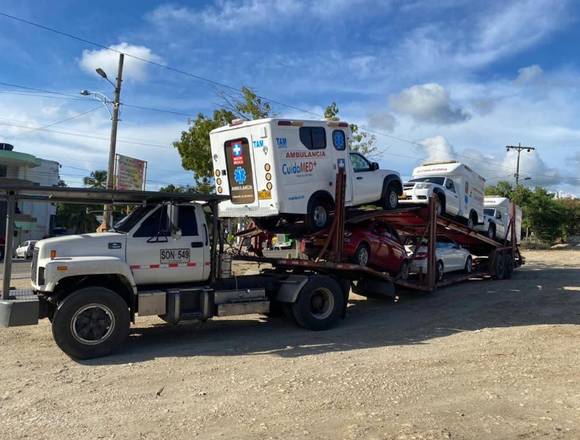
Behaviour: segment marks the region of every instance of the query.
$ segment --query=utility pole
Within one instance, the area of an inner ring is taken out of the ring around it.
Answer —
[[[536,148],[532,147],[522,146],[520,142],[517,146],[512,146],[510,145],[506,146],[506,151],[515,150],[517,151],[517,157],[516,172],[514,176],[515,178],[516,188],[518,187],[519,183],[519,179],[520,173],[519,175],[520,163],[520,155],[523,150],[530,152]]]
[[[122,78],[124,57],[123,53],[119,53],[118,71],[115,86],[114,94],[111,131],[108,165],[107,180],[106,184],[108,190],[114,189],[114,174],[116,149],[117,131],[119,116],[120,98]],[[112,213],[112,205],[104,205],[104,212],[103,220],[105,232],[111,227]]]

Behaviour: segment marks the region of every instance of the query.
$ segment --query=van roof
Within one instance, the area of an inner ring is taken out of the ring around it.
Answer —
[[[296,126],[315,124],[319,125],[324,124],[333,127],[338,126],[338,124],[349,124],[345,121],[336,121],[323,119],[319,120],[313,120],[290,118],[261,118],[263,119],[247,120],[248,121],[240,120],[234,120],[232,123],[212,130],[210,134],[228,131],[231,130],[235,130],[242,127],[249,127],[264,124],[268,124],[272,122],[285,121],[289,121],[295,123]]]

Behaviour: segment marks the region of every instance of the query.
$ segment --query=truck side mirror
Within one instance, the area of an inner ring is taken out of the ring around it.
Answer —
[[[376,162],[372,162],[371,165],[371,170],[374,171],[378,170],[379,168],[379,164]]]

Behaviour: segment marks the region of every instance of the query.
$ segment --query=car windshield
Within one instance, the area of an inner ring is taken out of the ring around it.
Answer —
[[[439,185],[443,185],[445,178],[446,177],[423,177],[419,178],[411,179],[410,182],[424,182],[433,183]]]
[[[157,206],[155,205],[147,205],[143,206],[140,206],[133,210],[131,213],[115,224],[113,228],[115,232],[127,233],[148,213]]]
[[[495,214],[495,210],[490,208],[485,208],[484,210],[484,214],[490,216],[494,216]]]

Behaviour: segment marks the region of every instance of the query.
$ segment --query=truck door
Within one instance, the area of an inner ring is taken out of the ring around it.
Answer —
[[[168,210],[170,205],[161,205],[154,210],[135,227],[129,234],[127,242],[127,261],[132,271],[137,284],[158,284],[177,283],[198,281],[203,279],[203,256],[204,248],[202,240],[197,231],[197,223],[194,214],[192,224],[187,208],[182,212],[181,219],[178,211],[178,226],[181,230],[181,234],[172,234]]]
[[[352,204],[356,205],[364,203],[368,203],[375,202],[377,193],[380,193],[382,189],[382,185],[377,190],[377,179],[371,162],[359,153],[351,152],[350,155],[350,163],[351,169],[350,171],[352,187]]]
[[[255,187],[255,183],[250,145],[247,138],[239,138],[225,142],[225,153],[229,185],[230,189],[231,201],[234,204],[245,204],[243,205],[253,204],[256,200]]]
[[[446,208],[446,212],[450,214],[457,215],[460,210],[460,201],[453,180],[449,178],[446,178],[445,182]]]

